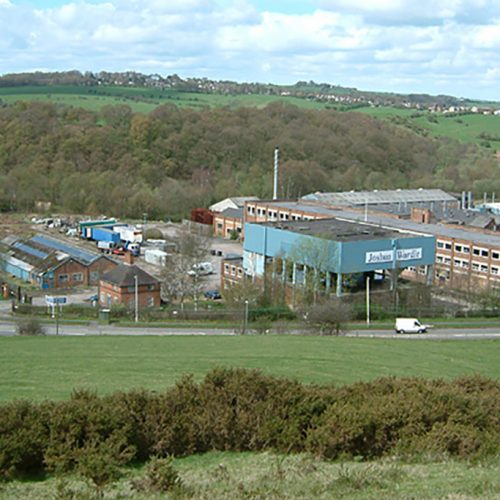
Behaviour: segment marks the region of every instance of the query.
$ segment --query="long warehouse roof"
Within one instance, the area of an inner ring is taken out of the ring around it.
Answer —
[[[419,234],[430,234],[438,237],[442,236],[451,238],[468,240],[476,243],[480,243],[500,247],[500,236],[478,232],[479,231],[470,231],[464,228],[454,228],[449,226],[438,224],[423,224],[404,219],[397,219],[392,217],[369,213],[368,214],[365,222],[365,214],[357,211],[346,209],[334,209],[306,203],[280,201],[282,202],[266,202],[270,206],[280,207],[290,210],[295,210],[347,220],[369,223],[384,227],[393,228],[401,230],[412,231]]]
[[[85,264],[89,264],[96,260],[96,259],[100,257],[100,254],[95,253],[70,245],[58,240],[41,235],[38,235],[33,237],[29,240],[42,246],[48,248],[61,251],[80,261]]]
[[[398,189],[394,190],[353,191],[324,193],[318,192],[309,194],[301,198],[303,201],[315,201],[332,205],[348,205],[352,206],[370,204],[397,203],[408,203],[429,202],[433,201],[438,202],[457,202],[456,198],[440,189]]]

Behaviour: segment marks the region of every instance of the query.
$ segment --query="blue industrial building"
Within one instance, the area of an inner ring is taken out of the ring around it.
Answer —
[[[337,219],[321,219],[323,220],[257,223],[245,223],[243,265],[246,275],[260,279],[270,270],[275,276],[292,285],[305,285],[308,280],[323,283],[327,291],[334,287],[338,296],[342,294],[342,284],[346,276],[359,273],[368,273],[412,267],[424,266],[430,282],[435,256],[435,237],[416,233],[394,230],[368,224],[350,222]]]

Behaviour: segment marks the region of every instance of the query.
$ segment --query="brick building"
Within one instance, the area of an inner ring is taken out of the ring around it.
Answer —
[[[77,286],[97,285],[102,274],[116,267],[118,263],[110,257],[71,245],[61,240],[41,235],[37,235],[25,241],[18,239],[9,242],[7,250],[0,255],[0,267],[5,272],[25,281],[38,285],[43,289],[71,288]]]
[[[160,281],[137,266],[133,265],[122,264],[104,275],[99,282],[99,302],[102,307],[110,307],[115,304],[123,304],[130,308],[135,307],[135,298],[137,293],[139,307],[158,307],[161,301],[160,296]]]
[[[243,224],[243,207],[237,209],[229,208],[220,213],[215,213],[213,223],[214,231],[214,235],[229,239],[239,239],[242,232]]]

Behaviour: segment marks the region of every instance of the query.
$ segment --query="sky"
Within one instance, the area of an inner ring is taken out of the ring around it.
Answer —
[[[75,69],[82,71],[135,71],[166,76],[175,73],[182,77],[204,77],[217,80],[289,84],[304,80],[376,91],[440,94],[479,99],[500,101],[500,0],[171,0],[0,0],[0,74],[34,71],[61,71]]]

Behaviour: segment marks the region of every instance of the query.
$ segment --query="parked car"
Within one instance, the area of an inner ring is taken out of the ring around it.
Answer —
[[[99,298],[98,294],[94,294],[90,296],[86,299],[94,308],[97,305]]]
[[[395,330],[397,334],[404,333],[425,333],[429,327],[429,325],[422,324],[418,319],[414,318],[397,318],[395,325]]]
[[[221,298],[221,294],[216,290],[207,290],[209,291],[205,291],[204,294],[205,298],[212,300],[220,300]]]

